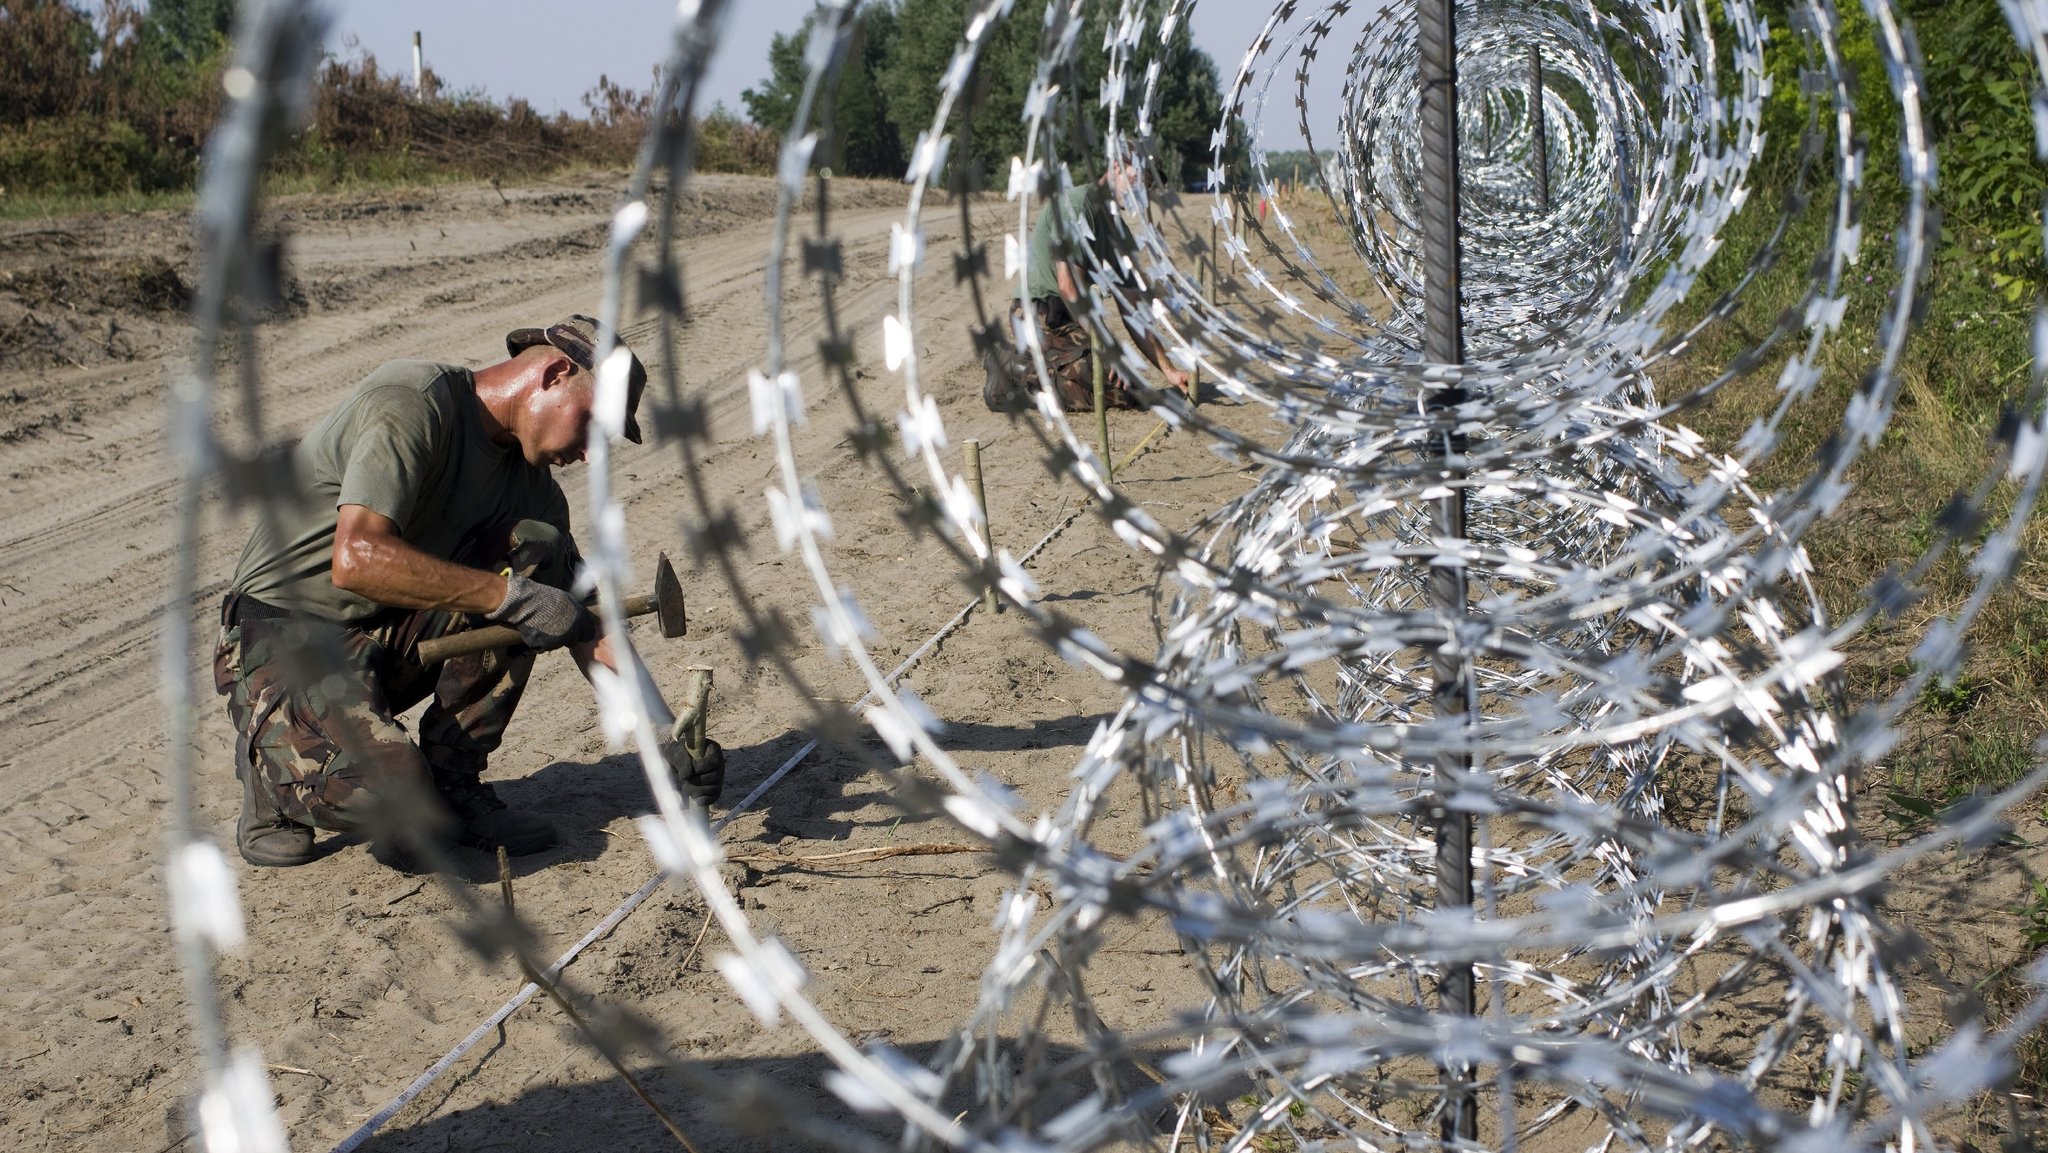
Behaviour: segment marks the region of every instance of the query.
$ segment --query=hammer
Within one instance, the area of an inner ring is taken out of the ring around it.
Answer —
[[[658,558],[653,593],[626,597],[622,606],[625,617],[653,614],[658,618],[661,633],[666,639],[687,635],[687,625],[684,592],[665,552]],[[509,626],[494,625],[469,629],[419,643],[415,649],[421,665],[433,665],[451,658],[483,652],[520,643],[521,637],[517,630]],[[585,603],[594,607],[595,600]]]

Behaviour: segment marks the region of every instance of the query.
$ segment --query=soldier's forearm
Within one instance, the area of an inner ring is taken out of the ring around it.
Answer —
[[[1070,304],[1077,302],[1081,299],[1081,292],[1071,264],[1065,261],[1058,261],[1055,265],[1056,280],[1061,297]]]
[[[580,671],[589,680],[592,665],[600,665],[613,671],[617,671],[617,663],[613,653],[609,637],[606,636],[588,644],[570,646],[569,650]]]
[[[1142,330],[1133,323],[1129,310],[1121,313],[1125,328],[1148,362],[1172,379],[1176,379],[1181,370],[1174,364],[1161,337],[1155,332]]]
[[[605,636],[592,643],[569,646],[568,650],[582,675],[594,684],[593,671],[600,666],[614,673],[619,671],[618,661],[613,649],[610,636]],[[654,716],[658,725],[669,723],[660,718],[673,715],[659,688],[649,678],[643,684],[654,696]],[[604,705],[600,694],[599,705]]]
[[[415,547],[398,536],[388,520],[357,508],[358,516],[347,515],[357,506],[345,506],[337,528],[331,576],[336,587],[389,607],[489,614],[504,602],[506,583],[504,576],[442,560]]]

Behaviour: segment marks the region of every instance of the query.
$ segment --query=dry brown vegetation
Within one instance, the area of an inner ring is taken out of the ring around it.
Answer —
[[[21,216],[90,206],[106,198],[189,193],[197,176],[201,147],[223,106],[219,79],[231,52],[224,33],[231,4],[164,0],[144,11],[125,0],[108,0],[90,15],[61,0],[0,0],[0,215]],[[575,167],[624,168],[632,163],[655,107],[654,87],[639,91],[602,76],[584,98],[585,116],[541,115],[522,99],[499,103],[480,91],[449,91],[429,70],[419,86],[380,67],[374,56],[354,49],[318,62],[306,121],[271,161],[272,175],[294,190],[361,182],[413,182],[444,178],[519,180]],[[719,107],[700,120],[699,169],[720,172],[770,171],[780,142],[775,135]]]

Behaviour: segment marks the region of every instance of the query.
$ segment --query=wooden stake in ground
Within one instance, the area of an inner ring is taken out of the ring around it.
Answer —
[[[1091,328],[1090,335],[1094,411],[1097,423],[1100,454],[1108,483],[1115,484],[1115,473],[1107,413],[1106,384],[1106,366],[1104,362],[1104,349]]]
[[[1190,366],[1187,391],[1187,397],[1191,407],[1197,405],[1200,388],[1200,365],[1197,361]],[[1213,245],[1209,269],[1206,273],[1198,261],[1197,268],[1197,283],[1204,299],[1212,299],[1213,292],[1204,281],[1213,278]]]
[[[1208,222],[1208,303],[1217,303],[1217,281],[1223,280],[1223,263],[1217,252],[1217,221],[1211,218]]]
[[[1212,306],[1216,304],[1221,274],[1219,244],[1219,228],[1212,216],[1210,256],[1208,271],[1209,277],[1205,290],[1207,303]],[[1199,366],[1190,377],[1190,405],[1199,405]]]
[[[981,539],[992,560],[994,555],[993,527],[986,497],[980,451],[981,445],[979,439],[966,439],[963,446],[965,472],[977,506],[983,518]],[[996,588],[992,582],[984,586],[983,601],[985,609],[992,614],[1000,611]]]

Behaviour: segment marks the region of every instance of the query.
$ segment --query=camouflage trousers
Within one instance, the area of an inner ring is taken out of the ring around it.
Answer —
[[[422,667],[415,652],[419,642],[470,628],[468,614],[392,609],[358,627],[284,612],[231,593],[224,603],[214,662],[215,683],[236,730],[236,776],[253,772],[285,816],[302,824],[335,831],[370,831],[408,822],[438,822],[446,816],[438,798],[445,789],[477,781],[518,705],[534,662],[533,652],[517,645]],[[508,567],[565,588],[570,577],[560,530],[539,521],[518,521],[460,559],[481,568]],[[429,698],[416,744],[398,715]]]
[[[1094,355],[1087,328],[1071,316],[1065,302],[1056,296],[1031,300],[1028,305],[1034,311],[1047,371],[1063,412],[1093,411]],[[1008,340],[1001,340],[989,351],[984,396],[986,406],[995,411],[1020,411],[1031,406],[1030,395],[1037,387],[1037,370],[1025,350]],[[1105,365],[1105,406],[1111,408],[1145,408],[1140,388],[1129,384],[1113,366]],[[1013,299],[1010,312],[1012,333],[1021,331],[1027,302]]]

